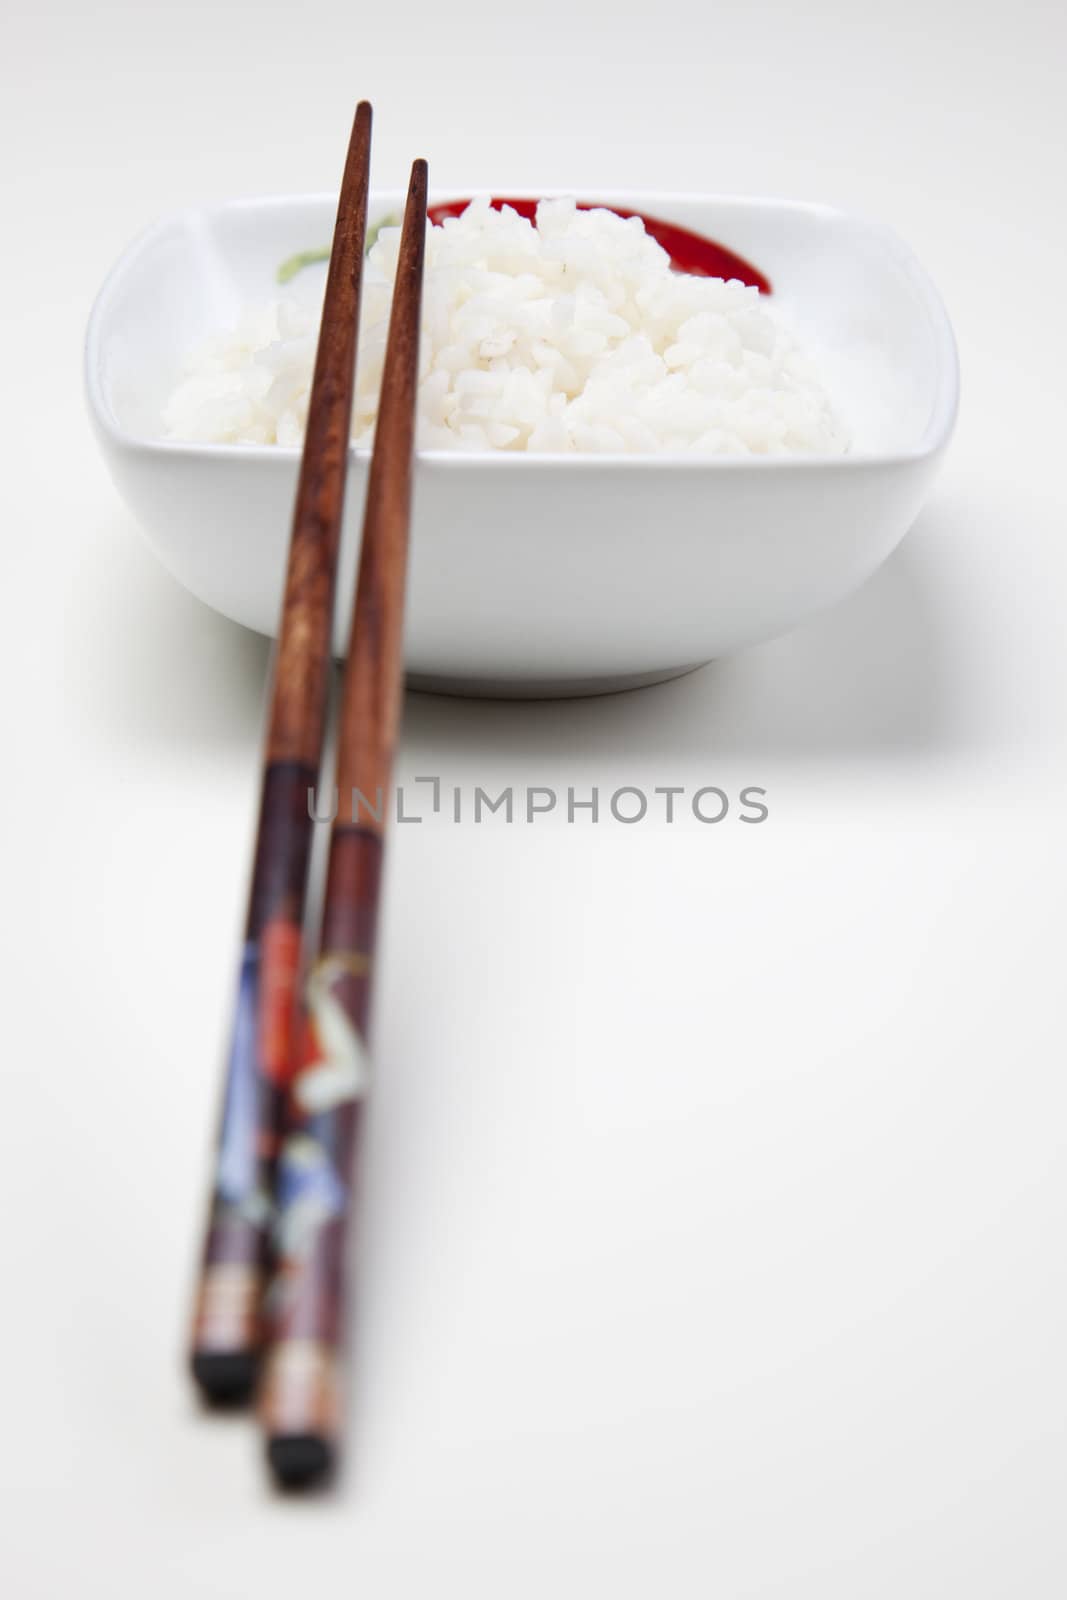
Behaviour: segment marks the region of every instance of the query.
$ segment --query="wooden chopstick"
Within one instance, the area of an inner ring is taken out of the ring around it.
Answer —
[[[364,519],[357,590],[342,695],[337,774],[338,809],[331,833],[320,950],[305,984],[305,1049],[290,1086],[290,1124],[278,1168],[278,1275],[271,1289],[272,1338],[264,1373],[260,1407],[272,1471],[282,1486],[304,1485],[328,1474],[334,1464],[341,1428],[339,1365],[344,1316],[346,1235],[360,1110],[367,1081],[366,1039],[386,816],[403,683],[402,650],[427,194],[427,163],[417,160],[412,167],[400,246]]]
[[[365,101],[357,107],[340,192],[294,512],[283,606],[275,663],[248,916],[214,1180],[192,1331],[191,1365],[195,1380],[209,1401],[237,1403],[252,1395],[262,1337],[262,1293],[269,1264],[273,1173],[282,1133],[287,1081],[293,1057],[293,1018],[313,821],[307,797],[318,781],[328,700],[335,581],[347,466],[366,223],[372,113]]]

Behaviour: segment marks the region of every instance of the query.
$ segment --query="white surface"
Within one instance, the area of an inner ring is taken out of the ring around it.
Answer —
[[[775,636],[847,595],[877,569],[907,531],[929,491],[954,423],[959,395],[953,333],[935,289],[909,249],[886,229],[826,209],[760,201],[599,192],[596,198],[688,227],[757,262],[792,315],[807,318],[813,349],[828,351],[840,413],[849,419],[855,446],[847,456],[712,460],[426,451],[417,460],[405,656],[424,688],[457,685],[470,691],[554,694],[609,690],[635,678],[664,677]],[[337,200],[282,197],[178,214],[144,235],[116,264],[93,307],[86,348],[87,390],[96,433],[116,484],[167,568],[199,598],[234,620],[268,634],[276,629],[299,461],[296,448],[184,443],[161,438],[160,400],[172,390],[191,347],[220,332],[236,306],[262,303],[279,261],[329,236]],[[354,583],[369,456],[354,455],[347,493],[338,585],[346,598]],[[369,221],[401,211],[402,195],[371,194]],[[337,607],[334,646],[343,654],[351,615],[347,598]]]
[[[799,1600],[1060,1600],[1066,1586],[1064,1321],[1064,537],[1063,416],[1062,14],[1045,4],[662,8],[598,28],[574,6],[427,11],[420,19],[337,6],[327,47],[324,7],[115,6],[10,10],[0,100],[6,219],[4,318],[5,974],[5,1439],[0,1587],[19,1600],[180,1600],[350,1592],[377,1600],[713,1596]],[[823,621],[725,666],[637,696],[524,709],[411,699],[401,769],[454,782],[763,784],[772,809],[765,826],[414,826],[396,833],[391,860],[356,1372],[360,1417],[353,1474],[326,1506],[273,1502],[245,1427],[199,1421],[177,1364],[248,862],[264,647],[188,598],[146,552],[99,463],[80,395],[81,337],[93,290],[118,249],[154,214],[233,193],[323,188],[335,180],[351,100],[374,94],[378,182],[399,184],[414,153],[432,157],[436,182],[714,187],[816,198],[884,218],[912,243],[944,293],[961,341],[965,398],[960,430],[930,508],[876,581]]]

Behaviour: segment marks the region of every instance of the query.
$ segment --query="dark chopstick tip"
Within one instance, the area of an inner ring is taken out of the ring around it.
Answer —
[[[193,1378],[205,1402],[216,1409],[229,1409],[247,1405],[254,1395],[258,1373],[258,1359],[254,1352],[198,1352],[193,1353],[191,1364]]]
[[[315,1488],[326,1482],[332,1475],[335,1465],[335,1453],[330,1443],[320,1435],[312,1433],[276,1435],[268,1439],[267,1452],[269,1465],[274,1479],[279,1487],[289,1492]]]

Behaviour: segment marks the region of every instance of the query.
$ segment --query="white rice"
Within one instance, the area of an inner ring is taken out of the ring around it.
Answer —
[[[570,200],[542,200],[535,225],[509,209],[494,211],[485,200],[428,231],[417,443],[422,449],[725,455],[837,454],[847,450],[848,438],[815,369],[767,297],[740,283],[677,273],[639,219],[624,220],[605,210],[579,211]],[[245,316],[240,325],[197,351],[165,407],[164,423],[170,437],[199,441],[298,445],[303,437],[319,313],[292,293]],[[400,229],[383,227],[367,258],[352,434],[356,443],[367,443],[373,432]]]

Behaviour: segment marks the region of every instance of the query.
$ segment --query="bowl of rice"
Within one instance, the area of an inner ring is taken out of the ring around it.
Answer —
[[[593,693],[657,681],[786,630],[855,589],[879,566],[911,525],[930,487],[954,426],[959,381],[953,333],[935,289],[912,253],[887,229],[822,206],[731,198],[609,194],[587,203],[560,196],[442,207],[428,232],[406,655],[412,685],[471,694],[542,695]],[[101,289],[88,327],[86,377],[92,421],[117,485],[162,561],[201,600],[243,625],[271,634],[276,626],[325,273],[317,248],[330,238],[335,200],[325,196],[236,202],[166,218],[128,248]],[[372,195],[334,649],[342,654],[397,250],[400,195]],[[681,268],[671,238],[713,241],[738,260],[735,276]]]

